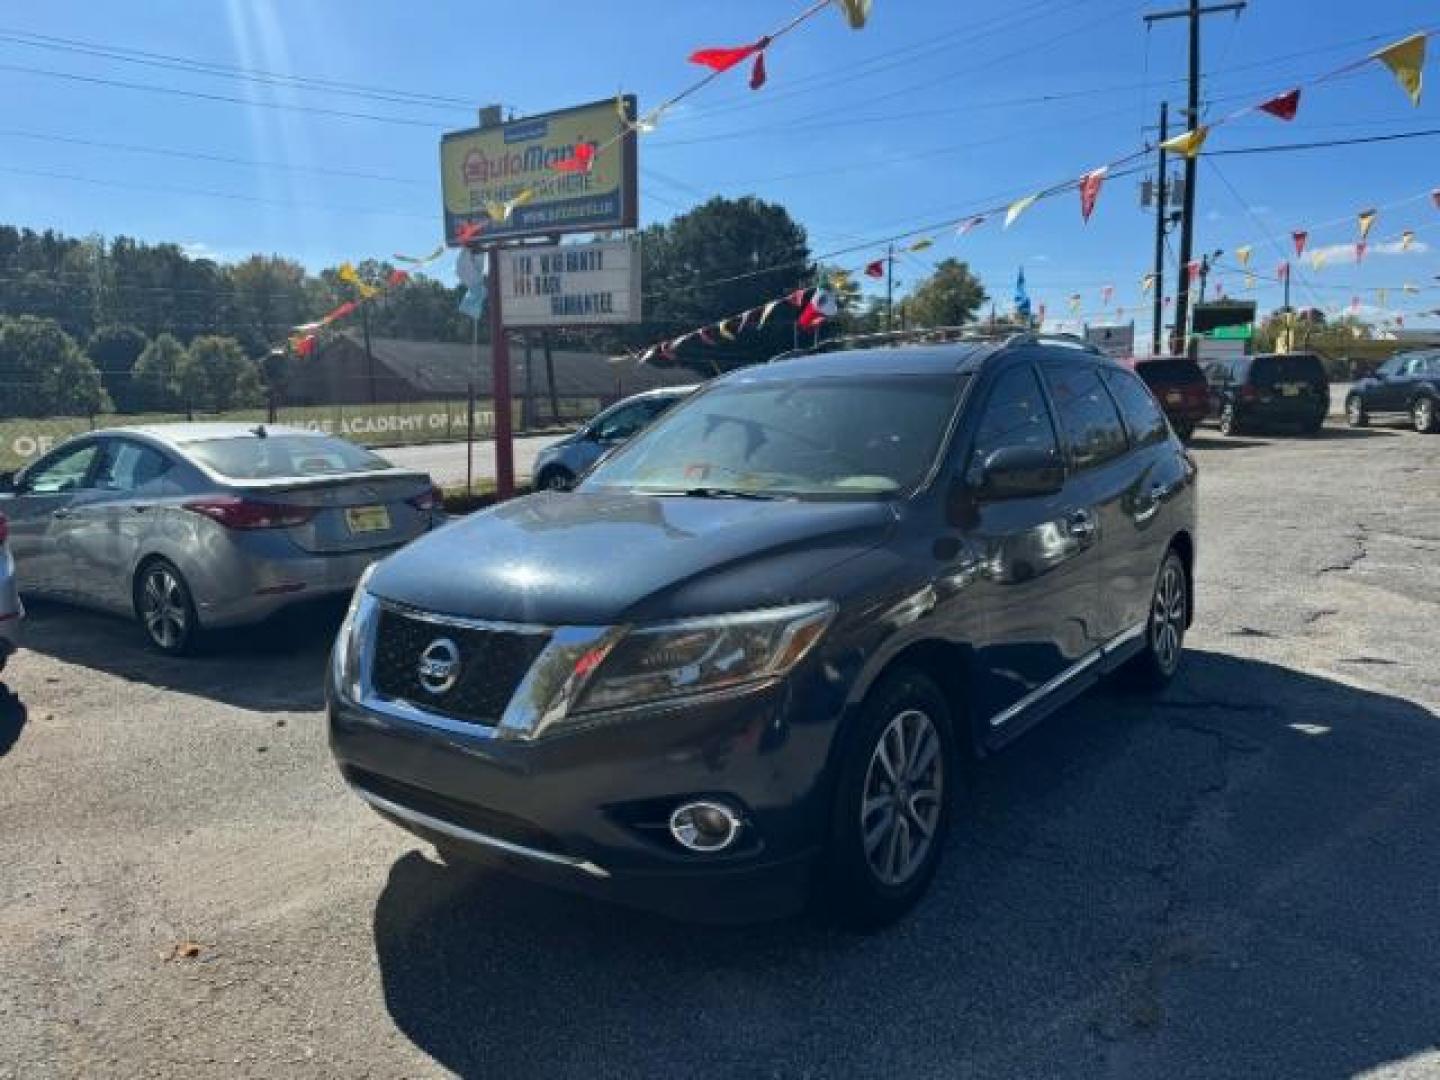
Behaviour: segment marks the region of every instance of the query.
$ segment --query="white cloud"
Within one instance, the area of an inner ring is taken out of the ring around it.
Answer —
[[[179,244],[182,253],[190,259],[204,259],[214,261],[220,261],[221,257],[220,253],[202,241],[192,241]]]

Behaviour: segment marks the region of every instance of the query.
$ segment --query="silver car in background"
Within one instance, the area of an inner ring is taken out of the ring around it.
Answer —
[[[441,518],[440,495],[426,474],[396,468],[375,454],[339,438],[299,429],[226,423],[197,423],[103,430],[71,439],[13,477],[0,475],[0,509],[9,517],[11,542],[23,593],[136,616],[152,645],[167,653],[188,653],[204,630],[256,623],[297,602],[351,591],[364,570],[373,562],[432,528]]]
[[[695,391],[698,384],[652,390],[623,399],[601,412],[574,433],[544,448],[536,457],[532,475],[532,484],[535,490],[569,490],[581,475],[602,456],[632,437],[661,414]]]
[[[19,644],[19,629],[24,616],[24,610],[18,592],[16,581],[15,566],[8,542],[9,526],[4,514],[0,512],[0,672],[4,669]]]

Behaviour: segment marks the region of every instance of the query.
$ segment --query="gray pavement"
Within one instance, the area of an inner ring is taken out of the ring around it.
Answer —
[[[436,483],[446,486],[464,484],[467,476],[467,443],[460,442],[421,445],[380,449],[375,451],[396,465],[427,471]],[[562,436],[556,435],[519,437],[514,442],[514,470],[517,484],[529,484],[535,458],[541,450]],[[495,443],[490,440],[476,440],[473,459],[473,475],[478,480],[493,480],[495,476]]]
[[[336,614],[226,639],[220,652],[185,663],[147,655],[126,623],[49,608],[35,611],[0,722],[0,1077],[99,1076],[1071,1077],[1440,1076],[1440,669],[1434,661],[1440,598],[1440,437],[1340,428],[1319,439],[1199,436],[1194,450],[1202,468],[1199,614],[1182,678],[1157,702],[1109,688],[1089,695],[980,770],[933,894],[906,922],[866,939],[798,921],[745,929],[696,929],[438,863],[426,848],[374,817],[343,789],[326,752],[319,683]]]

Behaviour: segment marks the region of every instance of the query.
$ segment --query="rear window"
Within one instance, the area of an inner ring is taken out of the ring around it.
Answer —
[[[1151,360],[1137,363],[1134,369],[1147,383],[1171,385],[1182,384],[1203,384],[1205,380],[1203,372],[1197,363],[1184,358]]]
[[[263,437],[252,435],[195,442],[185,445],[185,452],[192,458],[220,475],[234,479],[273,479],[383,470],[390,467],[388,462],[367,450],[343,440],[327,436],[276,434]]]
[[[1284,356],[1260,356],[1253,360],[1251,371],[1251,380],[1255,385],[1268,386],[1291,382],[1324,383],[1326,379],[1323,366],[1318,357],[1311,355],[1288,355]]]

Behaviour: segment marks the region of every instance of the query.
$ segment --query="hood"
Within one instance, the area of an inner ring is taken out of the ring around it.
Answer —
[[[884,502],[763,501],[650,496],[614,491],[537,494],[492,508],[427,535],[383,562],[370,581],[370,590],[380,597],[433,612],[477,618],[551,625],[603,625],[736,611],[819,598],[803,592],[807,579],[881,542],[894,521],[894,509]]]

